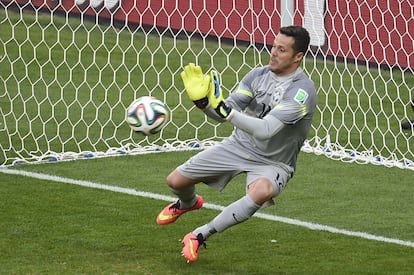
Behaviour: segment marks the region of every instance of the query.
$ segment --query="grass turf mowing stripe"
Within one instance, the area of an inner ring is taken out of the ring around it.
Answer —
[[[177,198],[169,196],[154,193],[139,191],[134,189],[108,185],[86,181],[39,173],[30,172],[22,170],[17,170],[5,168],[0,168],[1,173],[18,175],[28,177],[39,179],[71,184],[86,187],[105,190],[115,192],[155,199],[167,201],[173,201]],[[327,232],[362,238],[381,242],[397,244],[398,245],[410,247],[414,247],[414,242],[374,235],[364,232],[350,231],[345,229],[341,229],[325,225],[302,221],[294,219],[261,213],[257,213],[253,216],[260,218],[290,224],[307,228],[313,230],[327,231]],[[224,206],[214,204],[206,203],[202,206],[208,209],[219,210],[223,210]]]

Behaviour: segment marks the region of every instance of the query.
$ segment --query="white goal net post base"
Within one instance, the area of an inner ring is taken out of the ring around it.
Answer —
[[[413,2],[392,0],[386,2],[319,0],[262,2],[243,0],[237,2],[219,1],[212,3],[205,1],[186,2],[115,0],[32,0],[5,0],[0,3],[2,31],[0,37],[3,47],[0,53],[0,78],[3,87],[0,91],[0,167],[25,163],[157,152],[201,149],[210,146],[230,133],[230,128],[216,124],[201,116],[186,97],[179,79],[179,73],[187,62],[202,63],[205,70],[215,67],[222,73],[222,87],[226,93],[233,91],[242,77],[252,68],[268,62],[269,46],[281,25],[302,24],[310,32],[312,49],[304,61],[304,69],[318,87],[319,103],[311,133],[302,150],[346,162],[368,163],[412,169],[414,156],[414,130],[402,130],[400,124],[414,119],[410,103],[413,98],[414,51],[413,46],[414,35]],[[134,98],[150,94],[167,101],[173,115],[159,136],[147,138],[139,137],[130,131],[124,120],[125,109]]]
[[[42,163],[64,161],[82,160],[96,158],[128,156],[141,155],[153,153],[191,151],[196,151],[203,150],[215,145],[218,141],[208,140],[198,141],[193,139],[188,141],[178,141],[172,144],[168,143],[161,145],[152,144],[141,147],[131,143],[119,148],[110,148],[104,152],[94,152],[90,151],[57,153],[53,152],[39,156],[34,156],[24,159],[15,159],[11,164],[11,166],[34,163]],[[307,139],[301,150],[302,152],[325,156],[331,159],[348,163],[369,164],[378,165],[388,167],[397,167],[403,169],[414,170],[414,162],[408,159],[402,161],[395,157],[385,158],[379,155],[375,155],[373,151],[357,152],[331,143],[321,142],[319,146],[311,145]]]

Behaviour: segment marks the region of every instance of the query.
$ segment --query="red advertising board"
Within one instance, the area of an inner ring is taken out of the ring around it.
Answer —
[[[252,41],[256,43],[271,44],[275,35],[281,24],[280,13],[280,1],[254,1],[248,0],[226,1],[217,0],[213,1],[198,1],[128,0],[31,0],[33,7],[47,11],[63,11],[69,13],[82,13],[136,25],[154,26],[203,34],[245,41]],[[414,68],[414,22],[413,11],[414,7],[412,1],[392,0],[383,1],[373,0],[361,0],[349,1],[327,0],[328,8],[325,12],[326,45],[321,48],[329,55],[361,60],[390,66],[397,65],[401,67]],[[293,20],[295,24],[302,24],[304,12],[304,6],[303,1],[295,1]],[[14,2],[22,5],[27,4],[29,0],[2,1],[7,2]]]
[[[398,65],[402,67],[414,68],[414,19],[413,15],[414,9],[414,5],[413,1],[390,0],[385,1],[371,0],[339,1],[335,0],[328,0],[329,10],[325,20],[326,29],[328,36],[328,47],[326,47],[328,55],[338,56],[361,60],[366,60],[374,63],[390,65]]]

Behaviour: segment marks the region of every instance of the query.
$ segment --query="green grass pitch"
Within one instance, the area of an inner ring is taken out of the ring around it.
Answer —
[[[410,274],[414,269],[414,219],[412,171],[368,165],[347,164],[303,152],[299,159],[297,173],[283,193],[277,198],[275,206],[259,211],[259,213],[283,217],[407,242],[405,245],[306,228],[298,225],[263,219],[255,217],[221,234],[214,235],[208,240],[206,249],[202,248],[197,262],[189,265],[180,255],[181,245],[180,240],[186,233],[211,220],[219,211],[209,208],[187,213],[172,225],[160,226],[155,223],[156,215],[168,202],[158,199],[78,186],[47,178],[42,180],[23,176],[0,173],[0,248],[0,273],[5,274],[189,274]],[[86,182],[120,187],[147,193],[171,196],[164,179],[171,170],[196,152],[188,151],[85,160],[13,167],[12,170],[28,171]],[[237,177],[223,192],[218,192],[202,184],[197,186],[197,190],[209,204],[224,206],[244,195],[244,176]]]

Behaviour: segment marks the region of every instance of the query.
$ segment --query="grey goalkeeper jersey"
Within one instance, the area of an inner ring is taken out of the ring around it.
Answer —
[[[235,125],[235,129],[227,141],[236,143],[253,156],[267,163],[276,163],[292,173],[295,169],[298,154],[306,138],[311,127],[312,119],[317,103],[317,95],[314,84],[303,72],[300,67],[293,73],[287,76],[279,77],[269,70],[268,65],[254,69],[242,79],[237,90],[226,99],[226,103],[235,110],[231,122]]]

